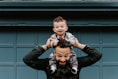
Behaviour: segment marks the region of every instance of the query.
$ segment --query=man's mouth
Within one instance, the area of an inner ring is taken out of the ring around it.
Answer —
[[[67,66],[65,65],[68,64],[68,61],[57,61],[58,65],[61,67]]]
[[[60,60],[59,65],[63,67],[66,65],[66,61],[62,62]]]
[[[64,64],[66,64],[66,62],[58,62],[63,65]]]

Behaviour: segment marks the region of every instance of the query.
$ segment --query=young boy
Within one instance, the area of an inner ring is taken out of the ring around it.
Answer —
[[[57,17],[53,20],[53,29],[54,33],[55,34],[51,35],[50,40],[51,38],[50,42],[51,40],[51,47],[55,47],[57,45],[58,41],[58,39],[65,39],[72,44],[72,47],[75,42],[75,38],[71,33],[67,32],[68,30],[67,22],[66,21],[63,17],[59,16]],[[78,69],[77,71],[78,67],[78,62],[76,56],[77,55],[73,52],[75,51],[73,51],[71,56],[69,57],[71,57],[70,62],[69,62],[72,68],[72,72],[73,74],[77,74]],[[51,55],[49,57],[50,61],[49,62],[51,73],[54,73],[56,70],[56,64],[55,57],[53,53],[51,53]]]

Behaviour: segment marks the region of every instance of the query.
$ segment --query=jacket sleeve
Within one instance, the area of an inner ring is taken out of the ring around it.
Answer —
[[[38,46],[36,47],[27,54],[23,59],[24,63],[31,67],[35,69],[41,70],[45,70],[48,65],[48,59],[39,59],[38,57],[44,53],[45,51],[42,47]]]
[[[79,57],[78,59],[78,63],[79,67],[84,67],[89,66],[95,63],[101,59],[102,55],[99,51],[94,48],[93,48],[86,46],[85,47],[82,51],[87,54],[87,56]]]

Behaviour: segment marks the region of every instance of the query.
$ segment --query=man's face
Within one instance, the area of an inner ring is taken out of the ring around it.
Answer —
[[[70,57],[72,53],[71,54],[71,49],[69,47],[65,48],[56,47],[55,50],[54,54],[56,59],[56,60],[61,67],[62,65],[62,67],[66,65],[68,60],[70,60]]]

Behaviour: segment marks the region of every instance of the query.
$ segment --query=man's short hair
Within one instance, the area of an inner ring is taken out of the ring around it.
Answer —
[[[67,48],[67,47],[71,48],[71,46],[72,46],[70,42],[64,39],[58,39],[59,41],[57,45],[58,46],[62,48]]]

